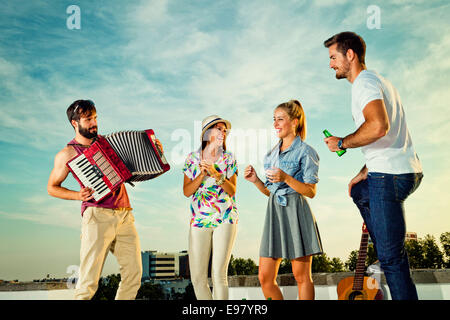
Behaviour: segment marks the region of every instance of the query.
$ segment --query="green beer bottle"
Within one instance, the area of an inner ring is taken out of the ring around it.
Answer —
[[[335,152],[337,153],[339,157],[346,153],[346,150],[340,150]],[[333,136],[329,133],[329,131],[325,129],[323,132],[325,136],[325,137],[329,137]]]

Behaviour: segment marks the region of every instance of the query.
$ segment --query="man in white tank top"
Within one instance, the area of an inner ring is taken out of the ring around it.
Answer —
[[[399,93],[391,83],[374,71],[367,70],[365,63],[365,41],[354,32],[342,32],[325,41],[324,45],[329,49],[330,67],[335,70],[337,79],[347,79],[352,85],[352,114],[357,130],[344,137],[329,137],[324,140],[331,152],[360,147],[366,160],[364,167],[349,183],[349,194],[359,209],[372,239],[389,287],[392,299],[401,300],[418,300],[417,292],[410,275],[408,259],[404,245],[406,230],[403,201],[419,186],[423,176],[421,164],[413,146],[411,137],[407,127],[405,115]]]

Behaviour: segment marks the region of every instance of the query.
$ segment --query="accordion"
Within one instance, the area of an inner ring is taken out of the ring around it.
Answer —
[[[122,183],[126,182],[130,183],[152,179],[162,174],[171,168],[163,154],[156,144],[156,140],[153,129],[142,131],[123,131],[114,133],[104,136],[98,136],[97,140],[85,151],[67,162],[67,166],[82,187],[88,187],[94,190],[93,196],[94,202],[99,202],[111,193],[118,189]]]

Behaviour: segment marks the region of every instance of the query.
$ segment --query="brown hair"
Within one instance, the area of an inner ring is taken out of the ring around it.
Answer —
[[[282,109],[287,113],[291,120],[298,119],[298,124],[295,130],[295,134],[300,137],[303,142],[306,138],[307,130],[307,125],[305,115],[302,106],[298,100],[290,100],[289,102],[283,103],[277,106],[276,109],[280,108]]]
[[[226,127],[226,123],[222,122],[219,122],[214,125],[210,127],[206,130],[202,141],[201,150],[203,151],[207,145],[207,144],[209,141],[210,132],[208,131],[211,130],[213,128],[215,128],[218,123],[224,123]],[[225,135],[225,138],[223,142],[223,151],[226,151],[226,139],[227,135]],[[207,135],[207,139],[205,139],[205,135]]]
[[[70,105],[66,111],[67,116],[69,121],[72,125],[71,121],[74,120],[78,122],[80,120],[81,116],[89,117],[91,115],[96,112],[95,103],[91,100],[76,100]]]
[[[357,34],[353,32],[341,32],[324,41],[324,47],[328,48],[337,42],[337,50],[345,56],[349,48],[353,50],[357,56],[361,64],[365,65],[365,61],[366,45],[362,37]]]

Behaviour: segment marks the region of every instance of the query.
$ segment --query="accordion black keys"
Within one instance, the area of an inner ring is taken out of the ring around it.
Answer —
[[[126,182],[130,183],[152,179],[171,169],[163,153],[159,149],[156,144],[156,140],[153,129],[141,131],[123,131],[114,133],[104,136],[98,136],[97,140],[87,149],[81,154],[67,162],[67,166],[82,187],[88,187],[94,190],[93,197],[95,202],[99,202]]]

